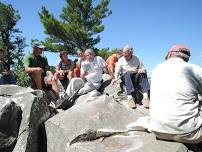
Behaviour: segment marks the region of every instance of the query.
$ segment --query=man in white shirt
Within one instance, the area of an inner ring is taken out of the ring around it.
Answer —
[[[167,140],[171,140],[184,143],[198,143],[202,141],[202,120],[199,114],[199,102],[198,95],[202,95],[202,68],[193,64],[187,63],[189,59],[190,55],[190,51],[187,46],[181,44],[177,44],[169,49],[168,53],[166,57],[166,61],[156,66],[152,73],[151,80],[151,87],[150,110],[150,128],[159,139]]]
[[[78,90],[79,90],[78,95],[84,94],[95,89],[98,90],[101,85],[103,69],[104,68],[106,67],[105,60],[100,57],[95,55],[94,51],[91,49],[87,49],[85,52],[86,61],[81,62],[81,78],[72,78],[66,90],[67,95],[70,97]]]
[[[116,83],[120,78],[122,80],[126,88],[127,95],[128,99],[128,106],[131,108],[136,108],[136,102],[132,95],[134,94],[136,98],[136,96],[139,90],[143,95],[143,97],[142,102],[144,106],[144,107],[149,108],[149,102],[148,93],[150,89],[150,86],[148,81],[147,76],[146,70],[143,64],[140,60],[136,55],[133,55],[133,48],[127,45],[123,49],[123,55],[118,61],[115,68],[115,78],[112,82],[112,83]]]

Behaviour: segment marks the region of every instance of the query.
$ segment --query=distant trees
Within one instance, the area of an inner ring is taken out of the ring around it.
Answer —
[[[115,48],[110,51],[109,48],[104,48],[99,50],[95,49],[95,51],[96,55],[100,56],[105,60],[107,60],[108,57],[119,50],[121,49]]]
[[[107,8],[110,0],[103,0],[97,5],[93,4],[94,0],[66,0],[67,3],[65,7],[64,6],[60,16],[60,20],[56,19],[53,14],[49,13],[49,12],[44,6],[39,14],[39,15],[45,29],[45,33],[49,35],[48,36],[45,41],[45,45],[52,51],[54,52],[63,50],[67,50],[70,54],[73,54],[75,49],[81,49],[83,50],[87,48],[93,48],[95,44],[96,44],[100,41],[100,37],[98,34],[104,30],[104,26],[101,21],[106,17],[113,13]]]
[[[14,10],[15,9],[11,6],[13,5],[6,5],[0,2],[0,47],[4,49],[5,51],[5,58],[4,58],[7,63],[8,69],[10,69],[11,65],[15,65],[13,67],[17,78],[17,82],[18,82],[22,85],[26,83],[27,82],[20,82],[22,81],[20,77],[26,77],[26,75],[22,72],[24,72],[23,67],[23,56],[24,58],[23,50],[26,46],[25,42],[25,38],[21,37],[20,35],[21,31],[15,27],[17,23],[20,19],[20,15],[19,15],[18,11]],[[27,80],[22,80],[25,81]]]

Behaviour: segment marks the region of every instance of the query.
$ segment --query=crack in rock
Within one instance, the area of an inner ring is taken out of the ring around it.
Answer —
[[[82,142],[95,140],[100,138],[104,137],[104,138],[116,135],[120,135],[120,134],[124,135],[128,135],[129,130],[128,132],[128,130],[120,131],[115,131],[105,130],[107,131],[103,130],[96,130],[98,131],[92,130],[86,130],[88,131],[84,133],[80,135],[79,135],[72,140],[69,145],[69,146],[77,142]]]

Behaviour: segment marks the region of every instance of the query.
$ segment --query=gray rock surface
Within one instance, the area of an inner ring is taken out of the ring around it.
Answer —
[[[20,124],[22,117],[22,113],[21,108],[14,103],[15,102],[3,100],[5,102],[0,102],[1,103],[0,106],[0,151],[8,151],[8,152],[12,151],[16,143],[19,129]],[[0,99],[5,99],[4,97],[0,97]]]
[[[39,136],[40,127],[43,123],[45,121],[49,118],[50,114],[49,109],[47,104],[47,100],[45,94],[41,91],[37,91],[33,90],[30,88],[25,88],[14,85],[2,85],[4,86],[0,86],[0,105],[3,106],[8,102],[11,101],[15,103],[22,111],[22,115],[21,113],[22,118],[20,122],[18,122],[20,125],[19,129],[17,142],[13,151],[14,152],[38,152],[41,148],[40,141],[41,140]]]
[[[74,144],[69,147],[67,151],[70,152],[119,152],[187,152],[188,148],[181,144],[174,142],[166,142],[158,140],[156,140],[152,134],[142,133],[144,132],[137,132],[139,133],[134,133],[134,135],[126,136],[122,135],[118,135],[107,138],[103,140],[104,139],[99,139],[94,141],[88,142],[79,142]]]
[[[116,101],[111,97],[104,95],[99,96],[95,96],[80,98],[79,104],[74,105],[74,106],[66,111],[63,111],[51,118],[45,123],[47,134],[47,148],[48,152],[95,152],[93,151],[102,152],[131,152],[136,151],[141,152],[146,151],[156,152],[161,151],[184,152],[188,149],[182,144],[174,142],[170,142],[160,141],[156,140],[154,136],[150,133],[137,131],[129,132],[126,127],[126,125],[137,120],[140,117],[148,114],[148,109],[144,111],[141,106],[135,110],[127,108]]]
[[[14,85],[4,85],[0,86],[0,152],[96,152],[175,152],[185,152],[189,151],[187,147],[180,143],[157,140],[154,135],[143,130],[128,130],[126,126],[136,121],[140,117],[149,115],[149,110],[140,105],[135,109],[131,109],[126,106],[126,95],[123,93],[118,95],[120,88],[118,84],[114,85],[109,85],[103,89],[105,96],[96,91],[92,91],[85,95],[80,96],[76,101],[74,106],[65,111],[61,110],[57,110],[52,107],[51,110],[56,112],[52,115],[50,115],[50,107],[46,104],[50,102],[43,91],[37,91],[30,88],[25,88]]]

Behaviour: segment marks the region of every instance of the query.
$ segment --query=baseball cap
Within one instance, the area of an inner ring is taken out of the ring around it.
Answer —
[[[39,48],[44,49],[45,47],[41,42],[35,41],[33,42],[32,42],[31,46],[34,48],[35,47]]]
[[[167,54],[165,58],[166,60],[167,58],[169,53],[172,52],[178,52],[184,54],[184,56],[188,57],[189,59],[190,55],[191,57],[190,50],[186,45],[182,44],[177,44],[175,45],[174,45],[169,49]]]
[[[182,44],[177,44],[173,46],[167,51],[170,52],[180,52],[185,54],[189,56],[190,56],[190,50],[186,45]]]

